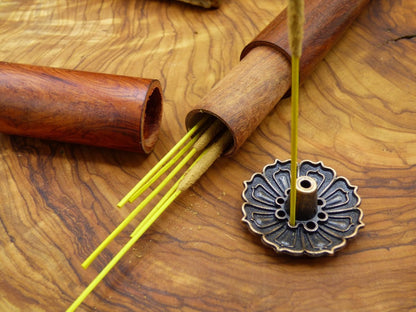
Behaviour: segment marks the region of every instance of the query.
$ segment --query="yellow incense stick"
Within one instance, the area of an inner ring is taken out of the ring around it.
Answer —
[[[292,87],[291,104],[292,112],[291,139],[291,181],[290,204],[290,217],[289,221],[290,225],[294,226],[296,222],[296,188],[297,166],[297,148],[298,126],[299,95],[299,57],[292,56]]]
[[[152,219],[157,212],[159,211],[160,207],[164,207],[165,202],[167,202],[171,196],[175,193],[179,184],[180,180],[178,180],[175,184],[165,195],[153,209],[147,215],[143,220],[135,229],[130,235],[130,237],[134,237],[141,229],[144,225],[148,223],[150,219]]]
[[[304,5],[303,0],[288,0],[288,9],[287,7],[288,17],[289,43],[292,54],[291,63],[292,61],[292,69],[291,106],[291,122],[292,120],[291,129],[291,181],[290,204],[290,214],[289,221],[290,225],[294,226],[296,222],[296,188],[297,166],[297,152],[298,130],[299,93],[299,63],[302,51],[303,28],[304,20]]]

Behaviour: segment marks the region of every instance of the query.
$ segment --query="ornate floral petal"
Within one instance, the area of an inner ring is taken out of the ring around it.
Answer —
[[[279,197],[283,197],[287,195],[287,191],[290,187],[291,175],[290,161],[287,161],[280,164],[278,169],[276,171],[276,161],[273,165],[266,166],[263,173],[270,186],[275,190]]]
[[[340,248],[345,244],[344,239],[337,236],[334,236],[320,229],[313,233],[308,235],[309,240],[313,248],[313,249],[308,251],[307,254],[312,255],[320,255],[321,253],[330,255],[334,252],[336,248]]]
[[[329,212],[332,210],[347,209],[345,208],[355,207],[359,205],[360,200],[356,192],[357,188],[350,185],[346,179],[342,177],[337,177],[339,178],[334,179],[330,186],[322,194],[318,195],[326,201],[325,211]]]
[[[278,252],[293,253],[295,250],[299,255],[303,253],[302,243],[300,238],[302,234],[299,228],[289,228],[281,223],[275,231],[268,233],[263,236],[263,242],[272,247]]]
[[[271,209],[266,206],[258,206],[247,203],[243,205],[243,211],[244,215],[243,220],[245,222],[250,226],[251,230],[257,233],[263,233],[267,227],[274,226],[279,222],[275,216],[275,209]]]
[[[272,188],[264,176],[260,174],[254,174],[249,186],[246,181],[244,182],[245,186],[245,190],[243,194],[244,199],[249,202],[254,204],[261,205],[266,205],[272,207],[275,205],[275,199],[278,195],[275,189]]]
[[[322,224],[321,228],[335,236],[349,238],[355,235],[359,228],[363,227],[364,225],[362,222],[362,211],[357,208],[350,208],[350,209],[333,213],[329,213],[327,222]]]

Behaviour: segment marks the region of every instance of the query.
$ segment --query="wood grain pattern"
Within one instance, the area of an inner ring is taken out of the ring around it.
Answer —
[[[234,156],[218,160],[202,179],[175,202],[87,299],[79,311],[281,311],[408,311],[416,308],[416,271],[415,267],[416,217],[416,139],[415,44],[416,24],[413,13],[416,7],[412,1],[379,0],[371,2],[345,35],[318,66],[301,88],[299,131],[299,158],[322,161],[359,187],[366,227],[333,258],[297,259],[278,255],[261,245],[241,222],[242,182],[276,158],[288,159],[290,148],[290,102],[285,98],[268,116]],[[4,61],[74,69],[131,76],[159,78],[166,98],[160,138],[153,153],[147,157],[130,153],[4,135],[0,135],[0,311],[63,311],[126,241],[128,232],[123,235],[86,271],[79,265],[123,218],[132,207],[119,210],[114,205],[185,132],[184,117],[212,87],[219,80],[237,64],[243,47],[284,8],[284,1],[224,1],[219,9],[207,11],[178,2],[133,0],[31,1],[0,2],[0,59]]]
[[[47,67],[0,62],[0,132],[15,135],[20,135],[52,140],[146,153],[151,152],[157,140],[162,116],[162,92],[160,84],[157,80],[87,72]]]

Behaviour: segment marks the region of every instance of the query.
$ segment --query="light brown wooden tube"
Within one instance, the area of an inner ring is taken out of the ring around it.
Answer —
[[[202,100],[197,108],[189,112],[186,118],[186,124],[188,128],[192,127],[202,116],[207,114],[215,116],[225,124],[232,134],[234,145],[225,153],[230,155],[239,148],[284,95],[288,93],[290,86],[291,74],[287,25],[287,15],[285,10],[273,21],[243,50],[241,62],[226,75]],[[303,53],[300,62],[300,76],[302,81],[311,73],[314,68],[341,36],[366,4],[369,0],[310,0],[305,2],[305,20]]]
[[[34,137],[44,139],[111,148],[143,153],[149,153],[157,141],[162,113],[162,94],[160,83],[156,80],[45,67],[0,62],[0,131],[7,134]]]
[[[186,120],[187,127],[191,127],[205,114],[213,115],[223,122],[231,132],[233,139],[233,145],[227,154],[231,154],[237,150],[245,141],[270,111],[289,89],[291,80],[290,73],[290,64],[285,57],[275,52],[272,48],[266,47],[260,47],[255,49],[250,53],[223,78],[202,100],[199,108],[188,113]]]

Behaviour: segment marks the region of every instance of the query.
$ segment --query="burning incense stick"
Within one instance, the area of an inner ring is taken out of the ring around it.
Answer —
[[[289,221],[290,225],[294,226],[296,222],[296,188],[297,166],[297,152],[298,130],[299,93],[299,63],[302,51],[303,26],[304,22],[304,5],[303,0],[288,0],[288,19],[289,41],[292,54],[291,60],[292,66],[291,72],[292,76],[291,103],[291,109],[292,113],[291,122],[291,181],[290,204],[290,217]]]

